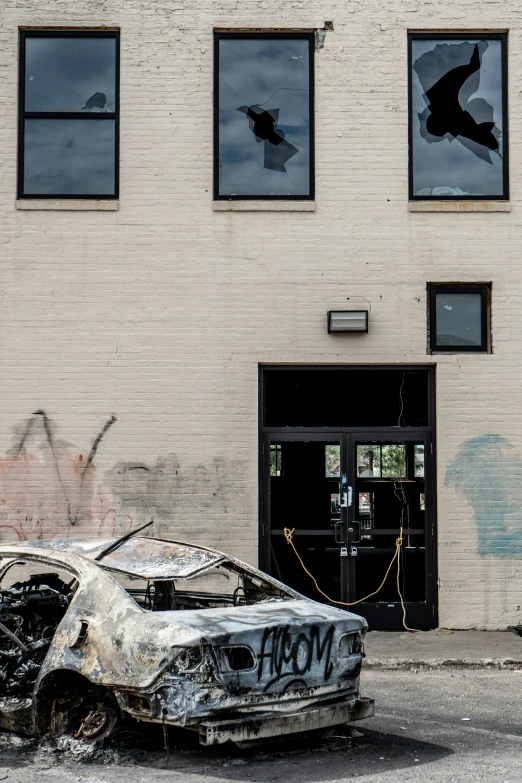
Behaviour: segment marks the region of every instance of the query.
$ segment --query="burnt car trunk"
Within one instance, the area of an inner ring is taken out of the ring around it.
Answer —
[[[296,601],[268,601],[257,605],[211,610],[162,613],[162,621],[170,621],[181,631],[201,632],[201,643],[180,651],[173,663],[159,678],[154,687],[145,691],[120,693],[120,702],[123,709],[145,719],[166,721],[181,725],[196,725],[213,716],[226,717],[272,713],[288,713],[315,705],[353,701],[358,696],[359,676],[363,655],[362,637],[365,627],[358,616],[305,600]]]

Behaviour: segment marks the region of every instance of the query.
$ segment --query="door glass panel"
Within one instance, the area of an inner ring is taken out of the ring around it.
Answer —
[[[377,478],[381,477],[386,478],[406,478],[406,448],[404,444],[361,444],[357,446],[357,475],[362,478]]]
[[[414,444],[414,476],[417,478],[424,478],[424,444]]]
[[[282,466],[281,444],[270,444],[270,477],[281,476]]]
[[[373,497],[373,492],[358,492],[359,505],[358,503],[360,530],[360,539],[366,541],[374,539],[369,532],[373,527],[373,511],[374,502]]]
[[[340,477],[340,445],[327,445],[325,448],[326,476],[329,477]]]
[[[382,455],[381,459],[382,465],[382,478],[406,478],[406,448],[404,444],[388,444],[382,446]]]
[[[336,538],[341,518],[340,492],[341,452],[340,442],[302,440],[274,442],[270,445],[269,481],[270,497],[270,573],[291,587],[318,601],[324,600],[311,579],[304,571],[292,548],[285,542],[284,527],[293,530],[293,542],[306,567],[314,576],[323,591],[334,600],[341,600],[341,568],[340,545]]]
[[[331,497],[331,523],[334,524],[335,522],[340,520],[341,511],[340,500],[340,493],[332,493],[330,497]]]
[[[354,519],[359,523],[359,539],[357,543],[355,556],[350,556],[351,582],[355,589],[349,600],[360,600],[378,588],[395,553],[397,539],[403,526],[403,541],[400,563],[401,567],[400,588],[405,600],[411,602],[423,602],[426,598],[425,573],[425,516],[424,445],[411,441],[377,442],[356,442],[356,463]],[[397,586],[397,567],[394,563],[383,587],[376,595],[369,598],[368,603],[386,602],[393,606],[400,601]]]
[[[357,446],[357,476],[366,477],[381,477],[381,451],[379,445],[365,444],[361,444]]]

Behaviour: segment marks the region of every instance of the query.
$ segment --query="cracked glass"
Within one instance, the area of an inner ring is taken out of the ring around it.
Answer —
[[[310,77],[311,37],[255,36],[218,37],[217,122],[218,143],[217,196],[226,198],[311,197],[311,90]]]
[[[498,37],[476,37],[448,38],[419,36],[411,39],[411,178],[412,196],[419,198],[503,197],[506,191],[504,159],[506,152],[504,107],[506,86],[503,77],[504,38]]]

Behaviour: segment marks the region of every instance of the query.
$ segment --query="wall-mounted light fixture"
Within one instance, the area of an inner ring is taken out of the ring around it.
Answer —
[[[328,333],[347,332],[359,332],[368,333],[368,310],[350,311],[328,311]]]

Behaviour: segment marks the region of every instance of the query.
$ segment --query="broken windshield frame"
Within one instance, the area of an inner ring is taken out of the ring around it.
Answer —
[[[277,586],[270,580],[266,580],[229,562],[221,562],[187,578],[164,580],[145,579],[114,571],[110,571],[111,576],[142,609],[153,612],[195,609],[204,609],[256,604],[268,600],[295,600],[296,596],[283,585]]]
[[[217,32],[215,36],[214,57],[214,200],[262,199],[267,200],[313,200],[315,196],[314,149],[314,32],[267,33]],[[224,51],[229,58],[230,72],[234,79],[233,85],[224,80],[222,70],[226,64],[221,56]],[[253,66],[259,60],[259,78],[255,80]],[[238,177],[241,166],[248,172],[244,177]],[[284,92],[292,94],[292,100],[283,100]],[[279,101],[269,102],[279,93]],[[254,48],[247,52],[249,41]],[[236,60],[242,68],[232,66]],[[302,67],[298,68],[299,60],[304,60]],[[226,138],[226,133],[232,136],[229,142]]]
[[[509,188],[507,85],[507,33],[482,33],[461,31],[449,33],[412,33],[408,34],[409,200],[509,200]],[[445,44],[453,46],[460,44],[467,45],[466,57],[448,56],[447,71],[441,65],[442,54],[435,49]],[[424,63],[424,82],[419,79],[419,60],[427,55],[431,61]],[[455,101],[447,101],[448,86],[456,88]],[[490,67],[483,63],[483,55],[489,49]],[[426,50],[415,57],[415,44]],[[430,69],[436,74],[436,80],[428,78]],[[433,157],[437,153],[430,173],[430,161]],[[453,70],[453,81],[447,78]],[[493,58],[495,47],[500,51]],[[422,150],[433,154],[423,156]],[[433,48],[427,48],[432,41]]]

